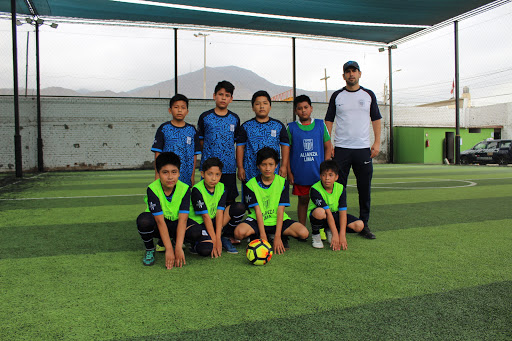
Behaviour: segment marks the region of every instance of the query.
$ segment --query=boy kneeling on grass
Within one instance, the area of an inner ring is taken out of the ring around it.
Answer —
[[[211,157],[202,163],[202,168],[201,175],[203,179],[198,184],[194,185],[191,191],[191,195],[190,218],[203,227],[207,231],[213,242],[213,249],[211,253],[212,258],[221,256],[223,246],[228,253],[235,254],[239,253],[230,241],[228,237],[233,237],[234,229],[243,219],[245,212],[245,206],[241,203],[234,202],[230,205],[226,207],[227,198],[231,196],[225,190],[224,184],[220,182],[222,175],[223,163],[216,157]]]
[[[289,182],[279,175],[274,174],[279,162],[279,156],[275,149],[268,147],[264,147],[257,152],[256,160],[256,164],[261,174],[254,177],[245,184],[242,193],[250,212],[245,221],[237,226],[235,230],[235,238],[242,240],[248,237],[268,240],[267,235],[274,234],[273,246],[274,250],[277,254],[282,254],[289,248],[288,243],[288,235],[304,242],[310,233],[305,226],[289,218],[284,211],[286,206],[290,206],[289,199]]]
[[[146,211],[140,214],[137,219],[137,228],[146,248],[143,264],[147,266],[153,265],[155,261],[155,249],[153,238],[161,239],[165,247],[165,267],[170,270],[173,266],[180,267],[186,263],[182,246],[185,240],[195,246],[195,250],[202,256],[207,256],[211,254],[214,245],[207,232],[193,220],[189,219],[190,197],[190,187],[179,180],[181,163],[179,158],[174,152],[162,152],[157,157],[155,163],[159,178],[149,185],[145,199],[147,206]],[[175,242],[174,250],[171,241],[172,237]]]
[[[312,245],[315,249],[324,247],[320,234],[320,229],[326,229],[327,239],[333,251],[342,250],[347,250],[346,232],[360,232],[365,228],[363,221],[347,213],[346,196],[342,195],[345,190],[344,186],[337,182],[339,170],[335,161],[331,160],[325,160],[320,165],[320,181],[311,186],[310,193],[310,199],[307,214],[310,219],[312,230]]]

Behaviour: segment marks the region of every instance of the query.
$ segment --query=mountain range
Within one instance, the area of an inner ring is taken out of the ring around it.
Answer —
[[[272,97],[290,90],[291,87],[274,84],[264,78],[249,70],[235,66],[226,66],[222,67],[206,67],[206,95],[209,100],[212,96],[214,87],[220,80],[227,80],[233,83],[235,87],[234,98],[238,100],[247,100],[251,98],[253,93],[259,90],[266,90]],[[41,94],[45,96],[81,96],[104,97],[131,97],[170,98],[174,93],[174,79],[151,85],[137,88],[124,92],[115,92],[110,90],[100,91],[92,91],[85,89],[80,89],[76,90],[60,87],[49,87],[41,89]],[[178,76],[178,92],[183,94],[192,99],[203,99],[203,69],[201,69]],[[301,89],[297,89],[297,95],[304,94],[309,96],[313,102],[325,102],[325,91],[309,91]],[[14,90],[5,88],[0,90],[0,95],[12,95]],[[28,94],[35,94],[35,89],[28,89]],[[20,88],[19,92],[22,96],[25,92],[25,88]],[[329,98],[333,91],[328,91]]]

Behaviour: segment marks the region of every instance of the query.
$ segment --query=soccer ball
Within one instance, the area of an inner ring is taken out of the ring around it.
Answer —
[[[269,262],[273,255],[273,250],[271,245],[266,241],[262,239],[255,239],[248,244],[246,252],[246,256],[251,263],[255,265],[264,265]]]

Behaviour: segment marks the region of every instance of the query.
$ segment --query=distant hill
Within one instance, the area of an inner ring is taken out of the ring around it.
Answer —
[[[224,67],[206,67],[206,80],[207,98],[211,98],[216,84],[222,80],[228,80],[234,84],[235,88],[234,98],[240,100],[247,100],[251,98],[253,93],[259,90],[266,90],[272,97],[291,89],[291,87],[274,84],[256,74],[252,71],[242,68],[234,66],[226,66]],[[74,90],[58,87],[43,88],[41,91],[42,95],[53,96],[84,96],[107,97],[131,97],[170,98],[174,93],[174,79],[162,82],[153,85],[141,87],[124,92],[117,93],[109,90],[101,91],[89,91],[85,89]],[[192,99],[203,99],[203,68],[195,71],[182,75],[178,76],[178,91],[183,94]],[[308,95],[314,102],[325,102],[325,92],[321,91],[308,91],[297,88],[297,95],[304,94]],[[12,89],[0,89],[0,95],[12,95]],[[28,89],[28,95],[35,94],[35,89]],[[22,96],[25,90],[20,88],[19,92]],[[329,91],[329,96],[331,95],[333,91]]]

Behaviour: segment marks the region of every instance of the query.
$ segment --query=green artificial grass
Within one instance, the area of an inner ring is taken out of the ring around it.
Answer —
[[[377,236],[377,240],[366,240],[355,234],[348,234],[348,250],[340,252],[312,248],[310,244],[290,240],[291,248],[283,255],[275,255],[267,266],[250,266],[243,253],[245,242],[240,246],[238,256],[225,253],[218,259],[203,258],[185,251],[187,264],[181,269],[165,270],[163,254],[157,254],[156,264],[151,267],[142,267],[143,246],[135,226],[135,218],[144,208],[142,196],[153,175],[152,171],[49,173],[5,187],[0,193],[0,199],[45,198],[63,196],[80,198],[0,200],[0,294],[0,340],[63,339],[145,340],[238,339],[246,340],[351,339],[462,339],[507,340],[512,334],[510,308],[512,301],[512,225],[512,167],[466,167],[378,165],[374,172],[371,227]],[[349,179],[349,213],[357,214],[357,194],[352,175]],[[429,188],[406,189],[390,182],[407,182],[410,187],[418,187],[418,178],[429,178]],[[441,188],[460,185],[455,180],[472,180],[476,185],[469,187]],[[292,206],[286,211],[295,219],[296,197],[292,196]]]

